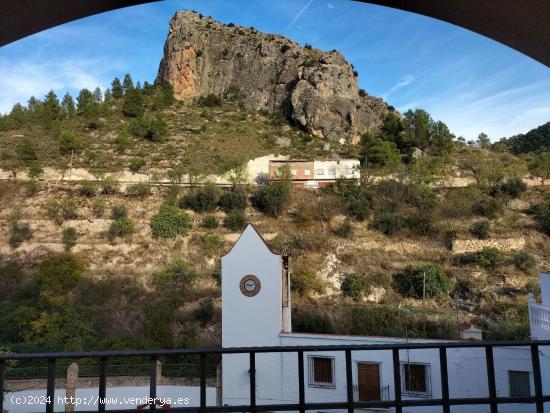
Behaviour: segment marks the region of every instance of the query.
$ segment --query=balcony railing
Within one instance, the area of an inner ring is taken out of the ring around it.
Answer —
[[[354,401],[359,402],[365,401],[369,401],[367,397],[363,397],[366,395],[368,396],[368,390],[365,385],[357,384],[353,386],[354,390]],[[390,387],[388,384],[387,386],[381,387],[379,392],[378,399],[373,399],[375,400],[386,401],[390,400]]]
[[[403,407],[414,406],[441,406],[443,413],[449,413],[452,406],[489,404],[491,413],[497,413],[499,405],[517,403],[535,405],[537,413],[544,413],[544,402],[550,402],[550,395],[543,395],[539,351],[539,346],[550,346],[550,340],[541,341],[507,342],[463,342],[351,345],[262,347],[207,349],[177,349],[173,350],[58,353],[0,354],[0,396],[4,396],[6,371],[13,362],[28,360],[40,360],[47,361],[47,387],[44,411],[53,413],[56,375],[56,363],[72,359],[93,359],[99,362],[98,412],[115,411],[106,409],[107,366],[109,360],[134,357],[146,358],[150,359],[149,394],[149,410],[156,410],[159,403],[157,396],[157,359],[164,357],[171,358],[197,356],[200,361],[200,404],[196,407],[179,407],[170,409],[175,412],[197,412],[201,413],[228,412],[248,412],[293,411],[344,409],[351,413],[356,409],[367,408],[394,408],[396,413],[402,413]],[[235,406],[207,406],[207,357],[219,356],[223,354],[248,354],[249,366],[250,395],[248,404]],[[282,404],[256,404],[256,355],[267,353],[297,353],[298,393],[298,403]],[[305,391],[306,387],[304,361],[304,353],[327,352],[343,352],[345,356],[346,398],[339,402],[306,402]],[[393,399],[374,401],[355,401],[354,394],[352,351],[391,350],[393,371]],[[441,398],[403,400],[401,389],[401,377],[400,350],[433,349],[438,350],[441,390]],[[447,350],[458,348],[483,348],[485,352],[488,390],[488,397],[450,398],[447,359]],[[503,347],[526,347],[530,349],[534,388],[534,395],[523,397],[497,397],[493,349]],[[115,410],[119,412],[141,412],[136,408],[123,410]],[[3,412],[3,397],[0,397],[0,412]]]
[[[550,308],[537,304],[533,302],[529,302],[529,312],[531,324],[535,326],[540,329],[547,331],[550,336]]]

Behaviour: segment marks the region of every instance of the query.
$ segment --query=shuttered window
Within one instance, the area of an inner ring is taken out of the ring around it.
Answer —
[[[416,363],[404,363],[402,366],[402,380],[403,384],[402,389],[402,393],[414,396],[429,396],[430,394],[429,365]]]
[[[334,378],[334,358],[330,357],[326,357],[311,356],[309,359],[309,385],[312,387],[318,387],[331,388],[335,387]]]

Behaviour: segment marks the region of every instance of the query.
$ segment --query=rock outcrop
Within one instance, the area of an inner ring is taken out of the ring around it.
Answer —
[[[280,36],[267,34],[230,24],[224,25],[208,17],[190,11],[178,11],[171,20],[163,58],[160,64],[157,81],[170,83],[174,89],[175,97],[180,100],[211,94],[237,96],[246,107],[280,112],[297,126],[312,134],[334,140],[355,140],[364,132],[378,130],[384,117],[390,109],[381,99],[369,96],[357,87],[357,74],[339,51],[324,52],[307,46],[303,47],[292,41]]]

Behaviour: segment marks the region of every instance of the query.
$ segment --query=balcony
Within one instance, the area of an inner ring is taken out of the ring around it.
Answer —
[[[94,411],[140,412],[144,410],[170,409],[175,412],[239,412],[298,411],[315,410],[378,411],[385,409],[401,413],[404,407],[441,406],[444,413],[451,412],[451,406],[489,405],[492,412],[496,412],[502,404],[532,404],[538,413],[544,412],[544,403],[550,402],[550,395],[543,394],[540,358],[541,347],[550,346],[550,340],[542,341],[510,342],[460,342],[354,345],[261,347],[210,349],[184,349],[149,351],[113,351],[105,352],[0,354],[0,395],[4,396],[7,379],[14,376],[10,373],[18,363],[26,361],[43,362],[47,365],[44,403],[35,407],[32,411],[53,412],[58,366],[65,365],[72,359],[85,359],[97,366],[97,396]],[[256,358],[267,353],[275,354],[282,353],[296,355],[296,400],[286,400],[279,404],[257,404],[257,379]],[[219,361],[221,355],[238,354],[248,356],[249,403],[237,405],[221,405],[217,403],[207,403],[210,369],[212,365],[209,361]],[[306,355],[314,352],[329,352],[343,354],[345,361],[345,380],[346,394],[342,400],[326,402],[306,399],[306,388],[307,384],[305,362]],[[196,406],[179,407],[163,405],[158,396],[159,359],[182,360],[196,359],[199,364],[192,370],[198,375],[197,386],[198,396]],[[127,360],[133,358],[149,361],[137,369],[141,372],[148,372],[148,403],[139,407],[135,405],[123,410],[110,410],[107,395],[108,374],[122,374],[127,370],[112,369],[112,363]],[[476,348],[480,354],[484,354],[484,368],[487,372],[488,397],[450,397],[456,393],[449,385],[448,357],[451,351]],[[533,391],[526,395],[514,397],[501,397],[497,391],[497,378],[495,372],[494,349],[524,348],[530,355],[529,363],[532,367]],[[400,351],[429,350],[438,355],[437,384],[433,385],[432,398],[407,398],[406,392],[402,391],[402,368],[405,360],[401,358]],[[352,353],[359,351],[386,351],[390,355],[393,372],[389,385],[380,388],[380,400],[362,400],[359,393],[365,394],[354,380],[354,367]],[[4,408],[4,397],[0,397],[0,413]]]
[[[533,298],[530,298],[528,307],[529,309],[529,320],[530,320],[532,339],[550,339],[550,308],[539,304],[536,304]]]

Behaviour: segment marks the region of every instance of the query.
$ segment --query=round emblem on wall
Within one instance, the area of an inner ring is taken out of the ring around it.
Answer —
[[[259,279],[253,275],[245,275],[240,282],[240,289],[243,295],[248,297],[252,297],[258,294],[261,288],[261,284]]]

